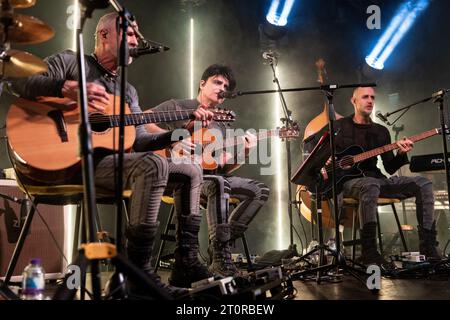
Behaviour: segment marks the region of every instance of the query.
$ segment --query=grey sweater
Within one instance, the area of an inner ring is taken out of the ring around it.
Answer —
[[[76,56],[74,52],[69,49],[46,58],[45,61],[48,65],[48,72],[41,75],[37,75],[26,78],[14,80],[12,83],[12,89],[23,98],[29,99],[33,99],[39,96],[47,96],[62,97],[61,90],[65,81],[70,80],[78,81],[78,70]],[[85,56],[86,66],[86,81],[96,83],[103,86],[108,93],[117,95],[120,91],[120,81],[119,77],[104,69],[96,60],[93,56]],[[133,149],[136,151],[160,150],[170,144],[171,132],[154,134],[148,132],[142,124],[136,127],[136,137]],[[138,113],[142,112],[139,103],[138,95],[136,89],[127,82],[125,100],[128,104],[132,113]]]

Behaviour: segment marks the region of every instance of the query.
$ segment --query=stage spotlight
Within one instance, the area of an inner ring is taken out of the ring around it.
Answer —
[[[403,3],[397,11],[394,17],[391,21],[388,27],[376,44],[372,51],[365,59],[367,64],[373,68],[380,70],[384,69],[384,64],[396,47],[400,41],[411,27],[422,12],[428,7],[430,0],[410,0]]]
[[[293,0],[272,0],[271,5],[267,13],[266,18],[260,26],[260,30],[266,38],[275,41],[282,38],[286,35],[288,28],[287,30],[288,17],[293,5],[295,1]]]
[[[266,20],[272,25],[280,27],[286,26],[288,22],[288,17],[290,13],[295,0],[272,0],[271,5],[268,12],[266,16]]]

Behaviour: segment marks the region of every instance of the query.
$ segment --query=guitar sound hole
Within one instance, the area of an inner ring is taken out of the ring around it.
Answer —
[[[353,158],[349,156],[346,156],[341,159],[340,159],[339,163],[339,167],[344,170],[347,170],[352,168],[354,163],[353,160]]]
[[[94,132],[101,133],[107,131],[110,127],[110,125],[108,117],[100,113],[90,113],[89,116],[89,121],[91,125],[91,130]]]

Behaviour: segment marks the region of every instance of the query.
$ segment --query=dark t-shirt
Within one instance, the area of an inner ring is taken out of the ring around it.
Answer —
[[[391,143],[390,135],[387,128],[376,123],[366,124],[358,124],[353,121],[353,115],[337,120],[335,124],[336,137],[335,141],[337,154],[349,147],[355,145],[361,146],[365,152]],[[394,152],[390,151],[381,155],[384,168],[391,175],[402,166],[408,163],[408,158],[406,154],[394,156]],[[377,157],[372,157],[362,162],[359,167],[363,172],[365,176],[380,178],[385,177],[377,166]],[[328,125],[317,133],[305,140],[305,151],[310,151],[317,143],[324,132],[328,130]]]

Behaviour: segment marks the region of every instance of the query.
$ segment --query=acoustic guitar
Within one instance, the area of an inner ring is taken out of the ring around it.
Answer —
[[[200,164],[204,170],[209,171],[217,169],[219,165],[218,160],[216,156],[217,150],[225,150],[233,148],[244,143],[243,137],[236,137],[221,139],[216,136],[212,130],[205,128],[193,132],[189,140],[196,144],[197,147],[193,155],[190,156],[194,163]],[[260,132],[256,134],[256,139],[258,140],[266,139],[273,136],[277,136],[283,139],[293,139],[299,137],[299,131],[297,126],[293,126],[290,130],[284,127]],[[179,153],[172,152],[170,156],[175,157],[186,158],[189,156]],[[166,157],[168,151],[165,149],[155,152]]]
[[[79,149],[78,129],[80,125],[79,109],[76,102],[66,98],[44,97],[35,102],[21,98],[11,105],[6,120],[6,127],[9,147],[12,155],[12,160],[21,173],[30,178],[38,181],[56,183],[62,183],[75,174],[78,170],[81,161]],[[92,143],[94,150],[100,149],[111,153],[118,149],[119,127],[119,97],[111,95],[104,112],[95,111],[89,113],[89,120],[92,131]],[[143,124],[187,120],[193,118],[192,114],[193,110],[184,110],[138,113],[131,113],[127,104],[126,108],[124,146],[126,150],[130,150],[135,140],[135,126]],[[224,110],[213,110],[215,121],[235,121],[235,116],[232,111]]]

